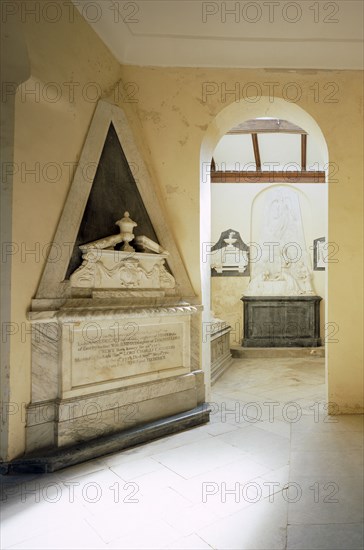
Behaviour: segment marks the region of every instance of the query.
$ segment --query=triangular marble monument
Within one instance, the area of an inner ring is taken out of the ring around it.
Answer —
[[[26,456],[10,468],[26,471],[51,471],[196,425],[208,421],[209,409],[205,403],[204,375],[201,369],[201,306],[197,304],[191,285],[146,166],[138,150],[124,112],[114,105],[100,101],[96,109],[54,239],[56,249],[50,252],[36,297],[32,302],[28,317],[32,324],[32,348],[31,401],[26,409]],[[97,408],[97,419],[88,413],[90,405]],[[55,251],[63,253],[54,261]]]
[[[35,299],[54,299],[66,297],[70,293],[69,276],[81,264],[81,255],[79,245],[118,231],[114,222],[121,217],[125,210],[130,210],[131,216],[138,221],[138,231],[142,234],[156,242],[169,251],[168,266],[176,281],[176,294],[185,297],[194,297],[194,292],[181,258],[165,218],[165,214],[159,200],[147,168],[139,152],[125,114],[121,108],[104,101],[99,101],[92,121],[58,226],[53,242],[56,251],[62,251],[57,262],[52,261],[52,250],[47,261]]]
[[[107,136],[90,192],[79,229],[71,258],[65,278],[68,280],[73,272],[81,265],[82,259],[81,245],[109,235],[118,233],[119,229],[115,222],[121,218],[121,214],[130,210],[138,221],[137,226],[134,230],[136,236],[145,235],[154,241],[158,240],[133,176],[121,146],[113,124],[110,124]]]

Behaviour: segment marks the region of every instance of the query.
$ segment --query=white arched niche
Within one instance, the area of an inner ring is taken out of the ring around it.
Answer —
[[[201,287],[202,301],[204,308],[202,319],[203,324],[202,355],[202,367],[204,371],[208,400],[210,393],[210,365],[211,361],[209,331],[205,329],[210,323],[211,297],[209,250],[211,243],[211,185],[210,170],[211,160],[215,149],[220,140],[231,128],[248,120],[264,117],[268,117],[286,120],[302,128],[314,139],[320,157],[324,159],[326,170],[326,182],[328,174],[329,153],[325,138],[318,124],[310,114],[297,105],[280,98],[275,98],[263,96],[258,99],[254,98],[249,103],[249,98],[228,105],[219,112],[207,128],[201,144],[200,155],[200,241]],[[328,374],[329,364],[326,356],[326,379]],[[328,288],[327,282],[328,270],[326,270],[326,288]],[[326,300],[326,318],[328,300]]]

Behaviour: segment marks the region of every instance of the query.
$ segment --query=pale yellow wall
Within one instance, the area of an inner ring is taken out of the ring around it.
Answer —
[[[362,385],[362,261],[359,251],[362,245],[362,127],[360,105],[362,80],[359,72],[319,72],[315,74],[269,73],[262,70],[144,68],[127,66],[120,68],[92,30],[76,14],[74,23],[63,21],[53,24],[27,22],[25,30],[32,70],[32,81],[65,83],[74,80],[83,84],[95,80],[100,84],[103,96],[108,96],[113,101],[112,87],[120,78],[138,88],[135,104],[122,99],[119,104],[124,107],[165,206],[169,223],[183,258],[196,293],[201,296],[200,261],[200,186],[200,153],[202,141],[215,117],[237,98],[229,95],[224,103],[218,93],[205,99],[202,92],[205,81],[216,82],[219,89],[225,81],[227,88],[234,88],[236,82],[279,82],[276,92],[281,95],[283,83],[295,81],[302,89],[302,98],[299,103],[317,122],[326,138],[331,160],[339,166],[339,182],[331,185],[329,202],[330,224],[329,239],[340,244],[340,261],[330,269],[328,318],[339,325],[338,342],[329,346],[329,391],[331,399],[338,402],[345,410],[358,410],[363,406]],[[24,102],[19,91],[17,95],[15,129],[15,162],[33,166],[36,161],[43,165],[51,161],[61,163],[77,161],[96,105],[79,96],[73,104],[64,99],[55,103],[28,99]],[[70,183],[68,168],[57,183],[44,182],[34,183],[30,177],[23,182],[20,174],[14,175],[13,240],[30,248],[38,241],[41,247],[52,239]],[[20,405],[30,401],[30,337],[20,337],[21,323],[26,323],[26,312],[35,293],[45,261],[41,254],[38,259],[30,256],[24,260],[19,253],[13,256],[12,289],[12,321],[20,328],[11,343],[11,400]],[[19,413],[10,416],[9,458],[21,454],[24,448],[24,420]],[[338,87],[338,103],[327,103],[324,85],[334,81]],[[316,82],[323,94],[318,98],[309,90]],[[244,97],[238,105],[244,110],[248,103]],[[253,106],[259,109],[259,99]]]
[[[108,94],[110,88],[118,80],[120,67],[97,36],[75,11],[73,24],[66,15],[57,24],[35,23],[30,16],[22,27],[29,52],[31,68],[31,78],[19,88],[16,97],[14,160],[15,167],[13,197],[13,252],[11,308],[14,334],[11,338],[10,407],[9,457],[18,456],[24,449],[24,408],[30,399],[30,326],[26,318],[26,313],[36,292],[47,255],[47,244],[52,241],[74,170],[71,164],[77,162],[96,106],[97,99],[93,100],[93,92],[101,90],[102,95]],[[70,82],[80,83],[74,87],[74,99],[70,91]],[[67,243],[61,253],[67,253]],[[35,175],[29,172],[35,169]]]
[[[217,242],[222,232],[230,228],[237,230],[246,244],[259,242],[262,220],[262,211],[257,202],[261,197],[260,206],[265,201],[263,191],[277,184],[220,183],[211,185],[211,239],[213,243]],[[232,327],[231,336],[231,344],[236,345],[241,344],[243,328],[243,305],[240,300],[249,283],[250,277],[211,277],[211,298],[212,308],[216,316],[224,320]],[[323,184],[288,184],[292,188],[298,190],[300,198],[301,213],[307,250],[311,258],[311,267],[313,263],[313,239],[326,236],[327,222],[327,186]],[[326,273],[321,271],[313,271],[312,283],[316,294],[323,298],[320,304],[320,336],[325,340],[325,323],[326,291],[325,286]],[[253,247],[253,261],[255,252]]]
[[[247,82],[258,83],[263,91],[268,89],[266,83],[276,82],[276,97],[284,97],[285,85],[292,82],[301,93],[298,105],[310,115],[320,128],[326,140],[331,166],[329,189],[329,225],[328,240],[339,245],[338,263],[330,264],[328,278],[328,300],[326,322],[339,331],[332,337],[325,335],[328,346],[328,395],[330,400],[338,404],[342,412],[363,410],[362,304],[363,300],[362,285],[363,268],[362,251],[363,129],[361,105],[362,97],[362,73],[358,71],[318,71],[314,74],[302,73],[272,73],[262,70],[195,69],[123,67],[122,75],[125,81],[137,82],[139,89],[139,103],[134,105],[136,114],[141,120],[145,145],[151,151],[151,163],[171,221],[174,233],[196,291],[200,293],[200,280],[198,235],[200,226],[199,213],[199,156],[201,144],[209,128],[228,105],[233,105],[236,112],[246,113],[246,118],[267,115],[267,97],[249,102],[249,97],[221,96],[222,85],[229,89],[235,89],[235,83],[241,83],[241,90]],[[219,129],[220,119],[211,135],[211,152],[228,128]],[[204,99],[203,89],[206,82],[213,82],[216,93]],[[292,104],[288,103],[287,112]]]

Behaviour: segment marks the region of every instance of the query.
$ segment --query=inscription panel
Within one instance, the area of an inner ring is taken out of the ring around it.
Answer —
[[[134,377],[137,384],[137,379],[149,374],[152,379],[159,378],[161,371],[167,371],[184,367],[188,370],[190,366],[189,351],[189,324],[185,318],[183,321],[167,322],[160,322],[153,324],[128,321],[123,323],[117,323],[113,321],[83,322],[74,330],[72,342],[70,342],[70,365],[71,375],[70,386],[73,388],[86,385]]]

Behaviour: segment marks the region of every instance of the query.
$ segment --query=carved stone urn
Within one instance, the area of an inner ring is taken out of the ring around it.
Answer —
[[[116,222],[120,229],[120,237],[124,243],[120,250],[127,251],[134,251],[133,247],[129,244],[134,238],[133,229],[138,225],[130,217],[130,215],[128,211],[124,212],[124,217]]]

